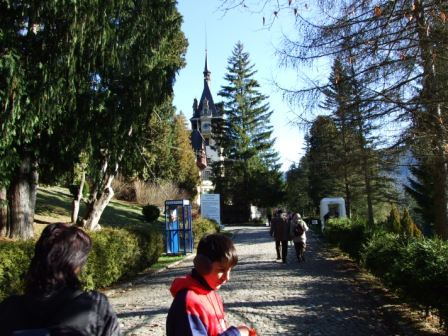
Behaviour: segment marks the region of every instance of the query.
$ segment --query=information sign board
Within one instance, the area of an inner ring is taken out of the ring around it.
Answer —
[[[201,215],[202,217],[215,220],[220,226],[221,224],[220,211],[220,194],[202,194],[201,197]]]

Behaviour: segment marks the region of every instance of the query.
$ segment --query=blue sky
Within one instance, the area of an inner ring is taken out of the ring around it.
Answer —
[[[274,127],[274,136],[276,140],[275,149],[279,152],[283,171],[286,171],[293,162],[298,162],[303,152],[303,139],[304,133],[291,123],[294,118],[294,114],[283,100],[273,83],[273,79],[284,78],[291,78],[290,73],[279,70],[278,60],[275,54],[275,46],[279,44],[281,26],[277,25],[269,30],[263,28],[261,15],[247,13],[237,9],[224,15],[218,8],[219,0],[178,0],[178,8],[185,19],[182,28],[189,42],[189,46],[186,57],[187,64],[185,68],[180,71],[174,87],[174,103],[178,111],[182,111],[188,119],[192,117],[192,106],[194,97],[199,99],[203,88],[203,74],[206,46],[208,55],[208,66],[211,73],[211,90],[216,103],[221,99],[216,95],[224,83],[224,77],[228,60],[237,41],[241,41],[249,55],[252,63],[258,71],[254,78],[261,84],[261,92],[268,96],[271,108],[274,112],[271,118],[271,122]],[[284,79],[279,79],[280,83],[284,86],[288,86],[292,83],[286,83]]]

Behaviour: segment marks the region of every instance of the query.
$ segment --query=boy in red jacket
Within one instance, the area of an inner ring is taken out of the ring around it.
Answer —
[[[256,335],[255,331],[243,325],[236,327],[227,325],[222,300],[216,291],[230,279],[230,271],[236,265],[238,258],[232,241],[226,236],[219,234],[212,234],[202,238],[199,242],[192,272],[183,277],[177,278],[173,281],[170,290],[174,298],[168,313],[166,325],[167,336],[194,336],[198,335],[219,336],[249,336]]]

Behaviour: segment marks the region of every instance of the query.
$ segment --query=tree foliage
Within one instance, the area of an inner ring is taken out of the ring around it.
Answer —
[[[400,213],[396,205],[394,204],[393,203],[387,222],[388,231],[396,233],[400,233],[402,232],[401,221]]]
[[[409,237],[421,237],[422,233],[413,220],[407,208],[404,208],[403,211],[400,222],[401,226],[402,233]]]
[[[33,188],[37,183],[27,185],[28,175],[38,170],[37,162],[41,163],[43,168],[57,176],[78,161],[81,153],[87,156],[92,190],[85,219],[90,222],[94,216],[93,228],[112,194],[110,184],[121,164],[125,166],[136,157],[147,134],[148,121],[170,97],[176,71],[183,66],[186,41],[180,29],[181,19],[173,0],[149,0],[143,1],[116,0],[108,1],[54,2],[0,1],[2,16],[0,31],[1,46],[0,59],[1,130],[0,151],[1,156],[0,177],[2,185],[10,185],[10,199],[18,198],[17,203],[10,201],[11,213],[25,213],[27,218],[13,218],[9,235],[14,236],[14,227],[31,227],[33,214]]]
[[[226,203],[241,206],[248,219],[250,205],[268,206],[278,203],[282,195],[282,182],[279,170],[278,155],[273,148],[274,142],[270,120],[272,112],[267,101],[267,97],[259,92],[259,83],[253,78],[256,73],[254,66],[250,62],[248,53],[244,51],[242,42],[238,42],[233,49],[232,55],[229,59],[225,79],[227,84],[223,85],[219,94],[223,99],[223,111],[225,119],[219,130],[218,143],[223,149],[224,161],[216,164],[214,168],[214,182],[217,190]]]
[[[320,1],[311,5],[304,1],[282,1],[272,2],[261,0],[246,6],[253,10],[255,5],[265,13],[270,12],[274,21],[280,17],[279,13],[289,11],[294,19],[294,29],[290,34],[286,34],[279,52],[282,63],[301,73],[303,66],[326,59],[338,57],[353,68],[349,75],[358,84],[362,94],[359,102],[365,106],[374,106],[374,110],[368,109],[362,111],[364,120],[366,116],[380,124],[390,146],[406,145],[414,149],[424,161],[424,166],[430,173],[434,182],[432,205],[434,212],[434,226],[436,234],[448,240],[448,215],[446,205],[448,201],[447,139],[447,103],[446,83],[448,76],[446,64],[448,42],[447,23],[448,3],[436,0],[420,0]],[[318,107],[326,84],[311,79],[312,86],[302,88],[288,88],[287,95],[291,103],[302,103],[309,107]],[[223,8],[229,9],[242,5],[237,0],[222,0]]]
[[[294,165],[290,167],[286,174],[286,196],[285,201],[288,207],[291,211],[300,213],[303,216],[313,215],[316,214],[316,210],[312,203],[308,192],[310,187],[309,178],[310,174],[309,167],[308,156],[303,156],[298,165]]]
[[[426,166],[424,160],[418,164],[409,168],[412,174],[408,179],[409,184],[405,186],[406,192],[412,196],[415,201],[416,205],[414,209],[416,213],[420,214],[423,220],[423,226],[425,235],[432,235],[433,228],[435,217],[433,205],[436,201],[434,198],[434,180],[432,174],[429,173],[431,166]]]
[[[178,183],[179,187],[185,190],[193,197],[197,194],[197,186],[199,182],[199,170],[196,164],[196,157],[192,149],[190,137],[190,132],[187,125],[187,120],[183,114],[178,114],[174,120],[174,134],[175,138],[174,147],[172,150],[175,163],[174,166],[174,176],[173,180]]]

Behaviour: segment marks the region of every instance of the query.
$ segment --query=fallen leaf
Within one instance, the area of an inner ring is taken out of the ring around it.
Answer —
[[[381,8],[378,6],[376,6],[374,10],[375,14],[377,17],[381,16],[382,12]]]

